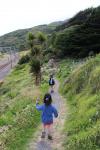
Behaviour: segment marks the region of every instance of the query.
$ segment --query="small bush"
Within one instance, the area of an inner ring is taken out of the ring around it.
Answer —
[[[20,59],[18,64],[21,64],[19,65],[23,64],[28,63],[30,59],[30,56],[29,55],[25,55],[20,58],[22,59]]]

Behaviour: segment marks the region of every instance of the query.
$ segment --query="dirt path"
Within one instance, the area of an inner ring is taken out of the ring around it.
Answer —
[[[65,136],[63,131],[64,127],[64,123],[66,119],[66,114],[67,110],[65,101],[59,93],[58,91],[59,87],[59,82],[56,80],[55,90],[53,94],[52,92],[53,103],[56,107],[57,108],[59,113],[59,117],[58,118],[54,120],[53,131],[53,141],[49,141],[48,139],[41,139],[41,135],[42,127],[40,126],[37,132],[33,138],[31,140],[27,146],[27,150],[62,150],[64,149],[63,144],[64,138],[65,140],[64,136]]]

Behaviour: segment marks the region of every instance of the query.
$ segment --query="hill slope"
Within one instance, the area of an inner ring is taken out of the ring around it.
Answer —
[[[40,123],[40,116],[35,107],[35,101],[37,97],[41,97],[47,90],[48,89],[48,85],[43,81],[42,80],[42,84],[40,87],[36,87],[34,84],[34,79],[29,72],[30,68],[28,64],[26,65],[18,65],[5,80],[3,85],[1,86],[0,87],[0,150],[5,150],[3,149],[10,150],[25,150],[25,146],[27,143],[29,139],[35,132],[37,128]]]
[[[62,92],[67,99],[67,102],[69,107],[69,111],[68,120],[66,121],[65,130],[67,133],[65,143],[65,149],[70,150],[99,150],[100,148],[100,55],[99,55],[94,58],[89,59],[86,63],[82,64],[76,69],[73,72],[67,79],[63,85],[62,90]],[[63,80],[67,75],[65,71],[59,71],[62,72],[62,76]],[[62,70],[64,67],[63,65]]]
[[[66,56],[81,57],[85,57],[92,54],[99,53],[100,51],[100,6],[96,8],[85,9],[87,10],[82,11],[77,14],[72,18],[70,19],[62,25],[57,28],[56,29],[56,36],[54,41],[52,42],[54,43],[53,45],[55,49],[56,54],[59,56]]]
[[[36,33],[36,32],[40,31],[46,34],[50,34],[54,31],[57,26],[62,24],[62,21],[57,21],[59,22],[54,22],[47,25],[45,24],[46,25],[41,25],[37,26],[27,29],[23,29],[11,32],[12,33],[5,34],[5,35],[0,37],[0,46],[14,46],[19,49],[21,50],[26,49],[28,48],[27,41],[27,36],[28,32]]]

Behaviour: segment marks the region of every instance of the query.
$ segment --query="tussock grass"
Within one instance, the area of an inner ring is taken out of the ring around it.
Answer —
[[[88,60],[83,64],[76,68],[69,76],[61,89],[61,91],[65,97],[66,97],[69,108],[69,112],[65,127],[65,132],[67,133],[65,143],[64,141],[65,149],[70,150],[99,150],[100,148],[100,55],[98,55],[94,58],[91,58]]]

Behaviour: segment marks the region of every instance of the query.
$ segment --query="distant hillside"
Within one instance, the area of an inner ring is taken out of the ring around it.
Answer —
[[[61,25],[56,28],[56,35],[53,41],[53,45],[56,51],[55,51],[58,56],[64,56],[85,57],[92,54],[99,53],[100,51],[100,6],[96,8],[90,8],[83,11],[81,11],[78,13],[72,18],[65,22]]]
[[[57,26],[62,24],[62,21],[58,21],[60,22],[54,22],[47,25],[45,24],[46,25],[41,25],[26,29],[23,29],[15,31],[12,32],[4,35],[0,37],[0,46],[14,46],[20,50],[26,49],[28,48],[27,41],[26,42],[28,32],[36,33],[36,32],[40,31],[46,34],[50,34],[54,31]]]

